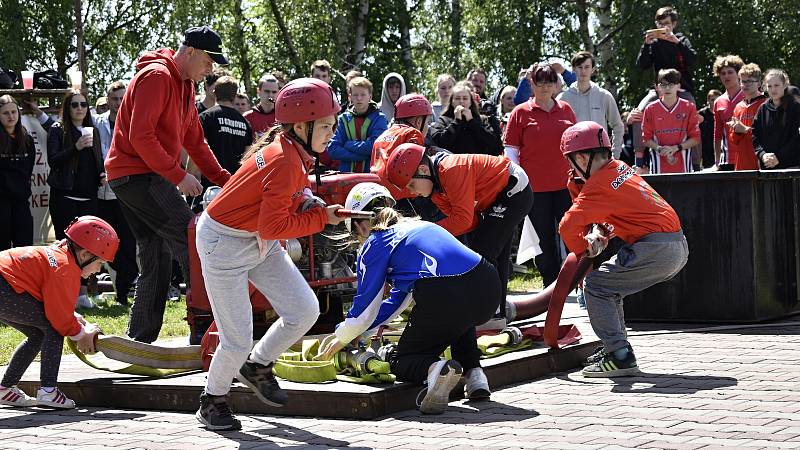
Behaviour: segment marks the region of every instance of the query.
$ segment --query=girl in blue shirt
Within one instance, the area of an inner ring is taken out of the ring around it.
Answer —
[[[480,354],[476,341],[475,326],[489,320],[500,303],[502,289],[496,269],[478,254],[462,244],[446,230],[433,223],[403,217],[389,206],[395,204],[384,187],[371,183],[361,183],[352,190],[344,207],[359,210],[378,210],[375,220],[352,220],[352,232],[365,240],[357,261],[358,289],[351,308],[344,321],[338,325],[335,338],[321,350],[322,358],[329,359],[345,345],[365,333],[374,334],[380,326],[388,323],[414,302],[414,308],[394,353],[388,357],[393,372],[401,380],[415,382],[427,381],[427,391],[419,408],[424,413],[441,414],[447,405],[450,392],[460,379],[463,372],[466,376],[466,393],[469,399],[486,399],[490,394],[488,383],[479,363]],[[439,357],[449,345],[453,360],[443,360]],[[391,285],[388,298],[384,299],[384,287],[387,282]]]

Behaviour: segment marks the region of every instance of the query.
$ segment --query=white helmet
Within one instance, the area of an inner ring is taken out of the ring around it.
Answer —
[[[221,187],[217,186],[209,186],[206,190],[203,196],[201,204],[204,210],[209,205],[219,193],[221,191]]]
[[[348,194],[344,205],[345,209],[358,211],[367,210],[371,210],[376,206],[395,206],[395,202],[387,188],[377,183],[371,182],[363,182],[354,186]],[[351,231],[352,224],[350,217],[344,220],[348,231]],[[384,204],[379,205],[372,204],[376,200],[383,200]]]

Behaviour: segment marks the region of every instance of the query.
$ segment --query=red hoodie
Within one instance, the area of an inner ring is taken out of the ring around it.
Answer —
[[[208,179],[222,187],[231,175],[220,166],[205,140],[194,102],[195,85],[193,80],[184,80],[174,60],[174,50],[162,49],[156,51],[144,53],[137,63],[137,72],[126,90],[118,113],[112,142],[105,165],[107,178],[111,180],[134,174],[156,173],[177,186],[187,174],[180,164],[181,151],[184,147],[192,159]]]

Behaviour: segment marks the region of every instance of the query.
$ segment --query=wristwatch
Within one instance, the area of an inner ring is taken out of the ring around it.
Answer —
[[[678,151],[683,151],[683,149],[684,149],[682,144],[678,144],[677,147]]]

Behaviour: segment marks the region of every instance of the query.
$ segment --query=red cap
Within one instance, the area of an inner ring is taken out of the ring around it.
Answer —
[[[611,143],[608,135],[603,127],[597,123],[592,121],[581,121],[566,129],[562,134],[560,147],[563,154],[565,156],[571,153],[598,148],[611,148]]]
[[[75,218],[68,226],[65,231],[66,236],[77,245],[94,255],[106,261],[113,261],[119,245],[119,239],[117,234],[113,227],[104,220],[94,216],[87,215]]]
[[[431,104],[423,95],[416,93],[407,94],[399,98],[395,104],[395,118],[406,118],[410,117],[432,115],[433,111]]]
[[[388,160],[387,164],[388,178],[389,182],[393,184],[400,189],[404,189],[408,184],[421,162],[425,151],[424,147],[420,145],[411,143],[406,143],[400,145],[393,151]]]
[[[320,80],[312,78],[300,78],[289,82],[278,92],[275,103],[275,120],[281,124],[311,122],[338,113],[341,109],[335,93],[328,84]]]

